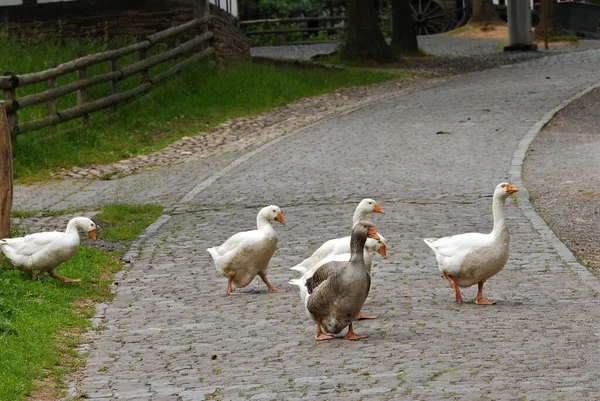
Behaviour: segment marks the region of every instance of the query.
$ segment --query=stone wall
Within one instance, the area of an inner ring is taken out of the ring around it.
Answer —
[[[0,7],[0,21],[4,22],[12,34],[19,35],[41,35],[59,40],[87,37],[94,38],[104,38],[109,44],[116,43],[118,48],[120,41],[111,41],[107,39],[129,36],[141,39],[148,35],[183,23],[193,18],[193,9],[181,1],[161,0],[138,1],[134,0],[80,0],[71,2],[47,3]],[[249,46],[244,34],[237,26],[237,20],[227,13],[211,5],[211,12],[214,17],[210,24],[210,28],[215,34],[214,42],[217,58],[221,63],[226,63],[249,60],[250,56]]]
[[[229,14],[222,10],[211,5],[211,13],[214,16],[209,25],[211,30],[215,35],[213,45],[219,62],[226,64],[249,61],[250,59],[250,45],[244,33],[237,25],[237,20]]]

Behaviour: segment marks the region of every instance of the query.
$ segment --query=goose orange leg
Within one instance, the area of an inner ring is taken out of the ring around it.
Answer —
[[[334,336],[330,334],[323,333],[321,327],[321,323],[322,319],[318,318],[320,319],[317,319],[316,328],[316,332],[315,339],[318,341],[330,340],[334,338]]]
[[[62,281],[64,283],[77,283],[81,281],[80,279],[72,279],[57,275],[58,274],[55,274],[53,270],[49,270],[48,273],[52,278]]]
[[[268,292],[273,293],[287,292],[290,289],[281,290],[274,287],[268,280],[266,276],[266,273],[262,272],[260,273],[258,273],[258,274],[262,280],[267,286],[268,290]]]
[[[348,327],[348,331],[345,337],[344,336],[344,340],[358,340],[370,337],[367,335],[358,335],[354,332],[352,323],[350,323],[350,325]]]
[[[483,281],[478,283],[478,292],[476,297],[473,301],[478,305],[493,305],[497,303],[495,301],[491,301],[483,298],[482,291],[484,282]]]
[[[455,294],[455,302],[460,303],[462,302],[462,298],[459,287],[458,286],[452,277],[447,274],[448,273],[443,273],[444,277],[448,280]]]
[[[360,320],[370,319],[374,319],[378,317],[377,315],[368,315],[364,314],[361,310],[357,316],[357,319]]]
[[[233,277],[228,277],[228,282],[226,291],[227,295],[242,295],[242,293],[239,293],[233,292],[232,283]]]

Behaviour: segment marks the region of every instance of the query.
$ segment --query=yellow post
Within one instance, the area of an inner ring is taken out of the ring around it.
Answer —
[[[548,0],[542,0],[543,21],[544,25],[544,42],[545,50],[548,50]]]

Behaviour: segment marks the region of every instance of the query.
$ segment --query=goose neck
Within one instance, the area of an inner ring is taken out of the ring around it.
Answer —
[[[259,214],[257,218],[257,227],[259,231],[270,230],[274,230],[273,228],[270,220]]]
[[[367,219],[368,213],[368,212],[359,208],[357,208],[354,213],[353,218],[353,228],[359,221]]]
[[[502,232],[506,230],[505,218],[504,213],[505,199],[503,199],[498,196],[494,196],[493,201],[492,211],[493,215],[493,228],[492,235],[499,236]]]
[[[73,218],[68,222],[67,227],[65,231],[68,234],[72,234],[74,233],[78,235],[78,231],[77,229],[79,225],[79,219],[77,218]]]
[[[351,256],[350,260],[351,264],[357,264],[364,265],[364,246],[366,241],[366,237],[361,235],[353,235],[351,238]]]

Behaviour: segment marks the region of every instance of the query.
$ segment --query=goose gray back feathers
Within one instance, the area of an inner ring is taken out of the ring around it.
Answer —
[[[348,326],[360,311],[368,295],[370,287],[370,276],[366,270],[363,251],[366,240],[373,225],[366,221],[361,221],[354,226],[351,238],[351,259],[346,262],[331,262],[325,264],[315,271],[312,277],[306,280],[306,288],[311,295],[306,306],[314,320],[321,319],[324,332],[336,334]]]

